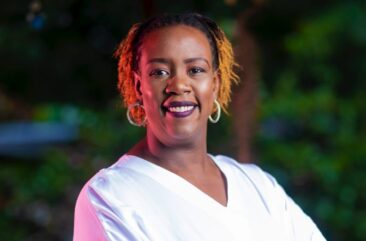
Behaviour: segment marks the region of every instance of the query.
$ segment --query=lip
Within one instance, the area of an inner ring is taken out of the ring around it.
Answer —
[[[163,106],[164,111],[168,114],[176,118],[182,118],[190,116],[194,111],[198,105],[196,103],[189,101],[171,101],[173,102],[165,103]]]

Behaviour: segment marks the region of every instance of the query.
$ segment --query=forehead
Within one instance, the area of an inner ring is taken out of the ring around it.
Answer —
[[[145,57],[149,56],[160,57],[168,56],[177,57],[183,55],[187,57],[204,57],[211,61],[212,61],[211,51],[211,47],[209,42],[205,34],[200,30],[196,28],[190,26],[184,25],[175,25],[171,26],[164,27],[154,30],[146,35],[143,40],[141,46],[141,57],[145,56]]]

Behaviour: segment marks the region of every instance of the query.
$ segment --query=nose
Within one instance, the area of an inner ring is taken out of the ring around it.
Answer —
[[[167,85],[165,91],[167,94],[182,95],[180,94],[190,93],[191,91],[191,87],[189,77],[183,74],[176,74],[167,80]]]

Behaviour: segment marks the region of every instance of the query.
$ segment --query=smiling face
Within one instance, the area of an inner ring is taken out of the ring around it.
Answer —
[[[212,55],[210,45],[205,35],[199,30],[189,26],[183,25],[174,25],[155,30],[145,36],[140,51],[139,73],[135,74],[136,90],[144,106],[147,118],[147,132],[148,138],[151,137],[155,138],[165,145],[178,144],[184,142],[191,142],[195,140],[201,140],[206,138],[207,126],[207,120],[213,109],[213,103],[216,97],[219,85],[219,81],[215,70],[212,65]]]

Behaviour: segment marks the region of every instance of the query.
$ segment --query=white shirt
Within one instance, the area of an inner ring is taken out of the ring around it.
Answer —
[[[274,178],[253,164],[239,164],[234,160],[224,156],[211,157],[226,177],[228,200],[226,207],[221,204],[181,177],[155,164],[135,156],[123,155],[114,165],[99,172],[84,186],[78,198],[75,210],[74,241],[194,241],[312,241],[324,241],[325,239],[312,221],[286,194]]]

